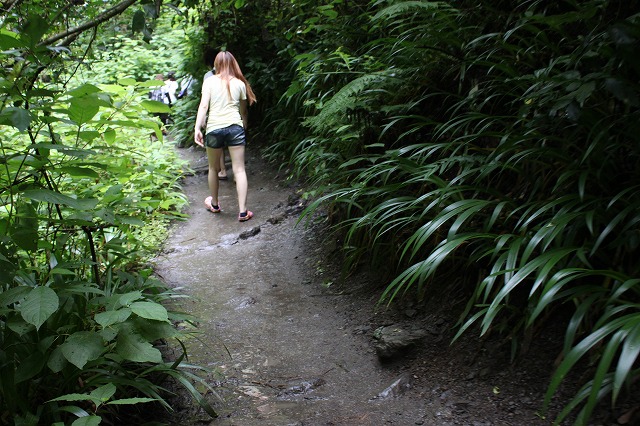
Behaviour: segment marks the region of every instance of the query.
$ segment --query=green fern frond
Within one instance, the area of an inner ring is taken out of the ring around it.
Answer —
[[[382,21],[397,17],[408,12],[422,12],[430,10],[442,10],[446,9],[451,11],[455,10],[450,5],[445,2],[435,2],[413,1],[407,1],[391,5],[383,9],[373,16],[372,21]]]
[[[359,106],[359,95],[367,90],[374,89],[379,90],[381,85],[393,77],[392,71],[387,70],[363,75],[349,82],[336,93],[332,98],[327,101],[318,114],[305,120],[304,124],[313,130],[320,132],[343,122],[346,113]]]

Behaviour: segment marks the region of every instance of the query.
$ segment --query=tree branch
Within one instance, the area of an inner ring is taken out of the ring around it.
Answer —
[[[5,2],[4,1],[3,8],[6,13],[10,12],[13,8],[18,6],[19,5],[24,1],[22,0],[9,0]]]
[[[69,40],[74,40],[79,34],[88,29],[95,27],[117,15],[121,14],[123,12],[129,7],[139,0],[124,0],[112,8],[100,14],[94,19],[76,27],[54,35],[42,41],[37,45],[44,46],[52,44],[59,40],[66,38]]]

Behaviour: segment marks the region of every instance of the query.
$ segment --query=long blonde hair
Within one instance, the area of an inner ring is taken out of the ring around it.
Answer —
[[[230,95],[229,80],[232,78],[237,78],[245,83],[249,105],[251,105],[257,101],[256,97],[250,85],[244,76],[234,56],[229,51],[220,51],[216,56],[214,62],[214,66],[217,77],[218,76],[225,82],[228,92]]]

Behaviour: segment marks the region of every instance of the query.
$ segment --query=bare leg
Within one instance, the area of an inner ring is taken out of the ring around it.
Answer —
[[[238,197],[239,212],[244,213],[247,209],[246,204],[248,188],[248,184],[245,166],[245,146],[231,146],[229,148],[232,164],[232,168],[236,184],[237,195]]]
[[[220,170],[218,173],[218,177],[221,178],[226,178],[227,176],[225,161],[225,157],[224,150],[221,150],[220,163]]]
[[[212,205],[219,205],[218,200],[218,192],[219,188],[218,173],[220,170],[220,159],[222,155],[222,148],[217,148],[215,149],[207,147],[206,149],[208,161],[208,183],[210,191],[212,198]]]

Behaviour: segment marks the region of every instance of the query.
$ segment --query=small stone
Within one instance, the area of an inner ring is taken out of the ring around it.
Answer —
[[[281,222],[285,219],[285,215],[284,214],[280,214],[275,216],[270,217],[267,221],[268,222],[275,225]]]
[[[243,232],[239,235],[239,239],[247,239],[256,235],[261,232],[261,230],[260,226],[256,226],[249,230]]]
[[[410,375],[404,374],[397,379],[390,385],[376,396],[376,397],[372,399],[386,399],[400,396],[407,390],[411,387],[412,383],[412,379]]]
[[[257,301],[254,297],[248,297],[244,299],[237,305],[236,309],[243,309],[248,307],[258,302]]]
[[[409,318],[413,318],[417,313],[418,312],[414,309],[406,309],[403,314]]]

